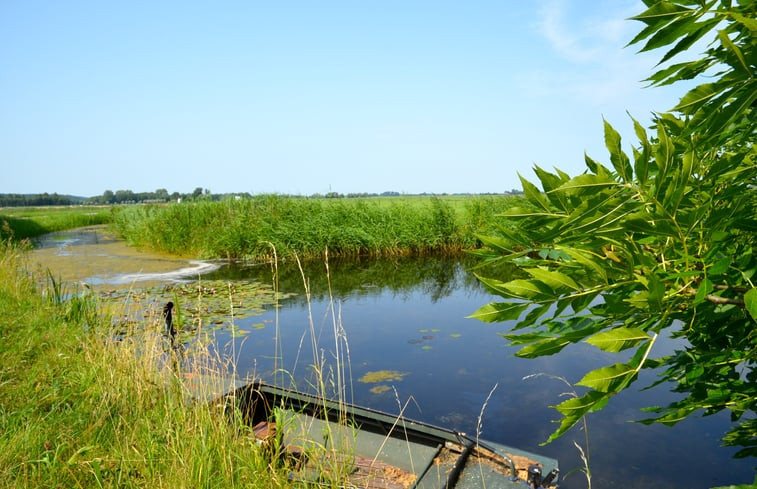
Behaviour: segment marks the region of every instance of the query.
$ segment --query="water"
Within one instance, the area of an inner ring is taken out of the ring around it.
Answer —
[[[298,293],[282,302],[278,310],[270,308],[261,315],[235,320],[235,324],[250,334],[233,338],[223,331],[216,332],[218,347],[238,356],[238,372],[272,380],[277,366],[304,391],[312,380],[313,344],[317,355],[333,367],[337,351],[346,367],[354,403],[397,414],[402,409],[406,416],[473,434],[479,429],[482,438],[559,458],[563,475],[583,465],[573,441],[584,444],[584,433],[576,427],[564,437],[546,446],[540,446],[556,426],[557,413],[548,407],[565,400],[566,385],[550,376],[559,376],[576,383],[588,370],[621,360],[587,345],[571,345],[558,355],[537,359],[518,359],[498,334],[508,331],[510,324],[487,324],[465,317],[496,298],[488,294],[468,271],[471,261],[426,258],[377,261],[330,261],[328,275],[322,262],[304,269],[311,300],[304,294],[303,275],[295,265],[280,265],[277,277],[280,291]],[[645,416],[638,408],[651,405],[664,405],[676,398],[663,385],[644,392],[635,388],[616,396],[605,410],[588,416],[588,426],[593,488],[702,488],[753,481],[754,460],[733,460],[734,450],[719,447],[719,439],[729,426],[728,415],[689,419],[672,428],[629,423]],[[271,266],[216,265],[216,269],[202,276],[203,280],[217,279],[274,282]],[[101,281],[117,283],[123,275],[146,269],[136,256],[132,269],[97,275]],[[359,381],[366,373],[394,370],[402,379],[369,383]],[[560,484],[564,489],[586,488],[582,473],[574,471]],[[669,340],[657,342],[655,353],[660,356],[680,346]],[[635,385],[646,386],[655,379],[646,371]],[[342,331],[347,341],[335,345],[334,331]],[[280,359],[275,361],[277,331],[280,339]],[[175,270],[188,267],[180,261],[174,264]],[[508,269],[494,272],[507,276]]]

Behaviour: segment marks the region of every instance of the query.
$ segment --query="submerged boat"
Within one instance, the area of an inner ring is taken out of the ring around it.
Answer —
[[[559,471],[556,460],[510,447],[477,439],[462,433],[398,416],[273,386],[260,382],[254,382],[232,390],[226,396],[229,401],[234,402],[255,434],[255,442],[268,448],[273,457],[285,461],[291,469],[290,479],[314,486],[376,489],[483,488],[492,489],[557,488]]]

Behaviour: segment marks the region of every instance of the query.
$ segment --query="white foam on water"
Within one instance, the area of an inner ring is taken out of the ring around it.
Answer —
[[[193,260],[189,262],[192,266],[168,272],[152,273],[136,273],[120,275],[103,281],[108,283],[121,284],[144,281],[178,281],[211,272],[219,268],[219,264]]]

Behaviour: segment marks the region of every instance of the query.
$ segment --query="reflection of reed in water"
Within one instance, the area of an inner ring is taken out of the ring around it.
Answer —
[[[426,256],[422,257],[402,257],[391,259],[359,258],[329,259],[330,285],[326,279],[323,263],[310,261],[302,263],[304,272],[308,278],[312,300],[327,300],[330,290],[334,297],[341,298],[348,296],[374,296],[389,291],[399,295],[421,292],[435,302],[449,296],[456,290],[481,291],[483,287],[470,270],[476,263],[475,258],[469,256],[455,257]],[[271,269],[269,264],[230,264],[215,272],[209,273],[205,279],[232,279],[247,280],[254,278],[264,283],[270,281]],[[277,273],[279,290],[287,292],[299,292],[303,286],[299,268],[294,263],[278,263]],[[302,304],[305,299],[301,294],[288,300],[286,304]],[[497,276],[508,277],[508,270],[502,270]]]

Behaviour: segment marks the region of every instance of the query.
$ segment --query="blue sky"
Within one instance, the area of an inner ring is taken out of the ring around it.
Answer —
[[[396,191],[410,193],[502,192],[519,187],[518,172],[531,179],[533,164],[577,174],[583,171],[583,153],[607,162],[602,130],[602,116],[619,129],[628,145],[634,140],[627,112],[646,124],[652,111],[669,110],[683,93],[681,87],[645,88],[642,80],[650,75],[660,53],[638,55],[636,47],[623,48],[642,25],[625,19],[644,10],[637,0],[429,1],[224,1],[220,2],[164,1],[109,2],[10,0],[0,3],[0,193],[52,192],[89,196],[112,190],[190,192],[197,186],[221,192],[282,193],[304,194]]]

